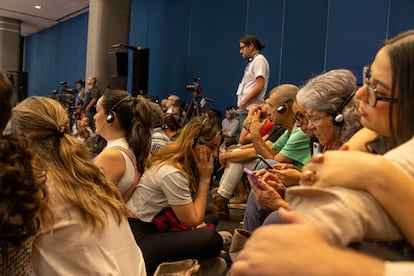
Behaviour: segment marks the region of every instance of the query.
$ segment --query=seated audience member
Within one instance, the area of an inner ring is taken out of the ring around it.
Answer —
[[[412,116],[411,107],[414,102],[414,97],[411,73],[414,69],[414,30],[402,33],[385,42],[384,46],[379,50],[372,64],[365,72],[365,84],[357,91],[356,96],[360,103],[361,122],[365,127],[375,131],[379,137],[376,142],[385,136],[394,147],[383,156],[356,151],[329,151],[313,158],[312,162],[304,168],[301,185],[314,185],[303,188],[304,192],[289,190],[286,198],[289,203],[288,207],[298,210],[298,212],[279,211],[278,215],[282,221],[299,224],[289,225],[281,225],[264,228],[261,232],[272,231],[271,239],[276,243],[271,245],[273,251],[280,240],[274,239],[273,234],[277,235],[276,227],[297,234],[302,238],[304,234],[310,237],[313,243],[299,249],[291,237],[282,247],[296,248],[297,255],[307,254],[311,261],[323,261],[328,263],[330,269],[340,274],[345,271],[341,264],[331,261],[326,253],[349,258],[360,266],[365,266],[380,275],[412,274],[414,270],[414,262],[391,262],[383,260],[413,260],[412,247],[400,239],[405,238],[412,244],[414,240],[414,228],[412,224],[410,209],[414,200],[413,182],[414,170],[412,164],[414,127],[411,122]],[[373,245],[377,246],[376,251],[367,253],[381,255],[383,259],[370,257],[333,246],[338,245],[344,246],[363,239],[369,244],[369,240],[374,240]],[[295,265],[288,261],[285,265],[286,272],[295,273]],[[314,255],[309,253],[315,245],[323,249],[320,255]],[[381,254],[386,250],[394,252],[392,258]],[[251,247],[246,246],[246,250],[256,256]],[[375,144],[369,143],[366,149],[372,150]],[[313,193],[314,198],[305,198],[308,193]],[[399,240],[398,246],[392,241]],[[383,243],[382,250],[378,247]]]
[[[360,118],[357,108],[357,102],[354,98],[356,87],[356,78],[350,70],[339,69],[329,71],[321,74],[309,80],[298,92],[296,98],[297,102],[304,108],[308,125],[306,129],[316,136],[321,146],[322,151],[337,149],[353,135],[361,127]],[[283,173],[277,170],[270,170],[274,175],[272,179],[269,175],[269,183],[275,184],[272,188],[262,190],[253,185],[252,192],[249,196],[245,214],[243,227],[248,230],[251,231],[260,226],[268,215],[279,207],[279,199],[285,194],[285,186],[280,184],[285,180]],[[293,182],[298,185],[301,173],[297,170],[296,178]],[[258,176],[265,174],[269,171],[265,169],[258,172]],[[293,178],[291,173],[289,183]]]
[[[27,143],[23,136],[10,134],[3,135],[4,128],[10,117],[12,108],[11,101],[13,90],[10,82],[2,70],[0,70],[0,110],[2,111],[0,115],[0,189],[1,193],[0,202],[1,213],[0,234],[0,275],[30,275],[32,271],[30,266],[31,262],[32,243],[34,239],[41,231],[41,227],[45,225],[47,209],[44,202],[45,190],[45,177],[41,170],[35,166],[32,153],[29,151]]]
[[[159,105],[156,103],[151,102],[152,115],[153,121],[153,125],[151,133],[151,147],[150,154],[153,155],[158,149],[171,142],[170,139],[164,131],[162,127],[164,123],[164,113]]]
[[[220,125],[221,125],[221,115],[220,111],[214,109],[208,108],[204,110],[203,115],[206,118],[208,118],[212,120],[216,123]]]
[[[181,131],[182,127],[181,123],[179,121],[176,117],[171,114],[167,114],[164,118],[164,123],[162,127],[163,131],[164,131],[171,141],[173,141],[177,138]]]
[[[269,97],[267,97],[262,105],[254,105],[250,108],[246,118],[243,123],[243,127],[240,131],[239,140],[239,144],[245,145],[246,144],[252,143],[252,140],[250,132],[250,126],[252,118],[255,113],[260,115],[259,117],[261,124],[260,129],[260,133],[261,137],[266,135],[273,129],[274,125],[270,118],[271,110],[269,103]]]
[[[125,201],[128,201],[138,182],[139,178],[144,171],[145,162],[149,155],[151,143],[151,134],[152,122],[150,101],[142,96],[134,97],[130,96],[127,91],[119,90],[111,90],[103,95],[97,102],[97,112],[94,117],[96,126],[96,133],[102,137],[107,141],[107,145],[97,157],[95,163],[100,168],[107,179],[115,184],[122,194]]]
[[[166,113],[167,113],[167,105],[168,99],[162,99],[160,103],[160,106],[163,112]]]
[[[200,116],[190,120],[175,141],[161,148],[149,159],[146,170],[141,178],[138,186],[127,205],[134,214],[134,218],[130,218],[130,223],[137,242],[142,250],[146,264],[147,274],[152,275],[159,263],[187,259],[206,259],[218,256],[223,246],[223,239],[211,224],[207,223],[205,215],[211,176],[213,169],[213,159],[217,155],[217,151],[222,139],[220,126],[216,124],[211,120]]]
[[[174,115],[180,123],[182,125],[186,124],[187,123],[185,120],[189,121],[187,120],[191,118],[186,118],[185,113],[185,104],[184,102],[180,100],[177,100],[173,102],[171,107],[171,111],[170,113]]]
[[[154,118],[154,127],[152,131],[151,138],[151,154],[153,155],[158,149],[176,139],[177,135],[178,135],[181,128],[181,125],[175,116],[171,114],[164,114],[161,110],[158,104],[152,103],[153,112]]]
[[[72,135],[78,140],[85,143],[90,151],[91,153],[95,145],[96,141],[94,133],[90,127],[88,123],[88,118],[85,116],[81,114],[81,118],[75,122],[75,123],[72,128]]]
[[[35,154],[34,164],[44,169],[47,191],[45,199],[49,208],[53,213],[53,223],[47,225],[33,243],[32,267],[36,275],[102,275],[106,274],[133,275],[145,275],[145,266],[141,252],[135,242],[126,218],[129,212],[124,203],[120,192],[112,183],[108,182],[100,171],[90,159],[86,146],[69,134],[69,120],[63,107],[55,100],[45,97],[28,97],[14,108],[10,124],[10,133],[24,133],[28,140],[29,147]]]
[[[227,147],[233,144],[237,144],[237,139],[239,135],[240,131],[239,130],[239,121],[237,118],[237,112],[235,108],[230,106],[226,108],[225,118],[221,122],[224,140],[224,145]]]
[[[298,90],[296,86],[289,84],[285,84],[273,88],[270,94],[269,101],[271,108],[271,119],[274,124],[286,129],[282,135],[273,143],[263,141],[260,132],[260,111],[253,112],[251,117],[250,128],[254,147],[244,151],[232,151],[231,158],[226,157],[231,154],[220,153],[220,161],[224,160],[226,167],[220,181],[217,193],[214,197],[212,208],[216,210],[221,218],[225,219],[229,217],[228,203],[234,192],[236,187],[243,175],[243,170],[245,167],[253,170],[258,163],[257,154],[261,154],[265,158],[273,159],[279,162],[290,163],[300,168],[309,161],[310,157],[309,142],[309,138],[300,129],[295,126],[294,114],[292,110],[292,105]]]
[[[166,113],[173,113],[173,107],[172,107],[174,103],[175,102],[179,100],[179,97],[176,95],[174,95],[172,94],[168,96],[167,101],[165,105],[166,111]]]

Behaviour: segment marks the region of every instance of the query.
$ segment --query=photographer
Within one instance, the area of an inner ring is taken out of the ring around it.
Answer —
[[[79,80],[75,82],[78,93],[76,98],[75,105],[81,109],[82,105],[86,100],[85,83],[81,78],[80,80]]]
[[[93,131],[95,131],[95,123],[93,118],[96,112],[96,108],[95,106],[97,101],[102,95],[102,94],[96,84],[97,80],[97,78],[93,76],[89,76],[87,80],[87,83],[89,87],[89,89],[86,93],[86,99],[84,103],[83,104],[83,110],[82,110],[88,118],[90,123],[90,125]]]

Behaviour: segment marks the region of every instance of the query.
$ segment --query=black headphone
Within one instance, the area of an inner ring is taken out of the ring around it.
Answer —
[[[281,114],[285,113],[287,110],[288,102],[292,101],[293,103],[293,100],[291,99],[286,100],[282,105],[281,105],[277,108],[277,112]]]
[[[248,63],[252,62],[254,59],[258,54],[257,54],[253,56],[248,59]]]
[[[280,106],[277,108],[277,112],[281,114],[285,113],[287,109],[286,108],[286,103],[284,103],[284,104]]]
[[[333,115],[333,124],[336,126],[342,126],[344,123],[344,119],[343,110],[350,101],[351,101],[354,96],[356,92],[356,90],[354,90],[346,99],[339,108],[337,112]]]
[[[123,102],[127,100],[133,98],[129,96],[126,97],[120,100],[110,109],[106,118],[107,123],[111,123],[114,122],[116,116],[114,112],[115,108]]]
[[[195,146],[197,143],[202,133],[204,125],[205,125],[208,120],[208,118],[204,118],[200,126],[200,127],[199,131],[197,135],[193,140],[192,147],[196,147]]]

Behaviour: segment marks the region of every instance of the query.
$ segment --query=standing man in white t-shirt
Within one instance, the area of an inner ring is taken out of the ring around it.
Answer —
[[[250,106],[254,104],[261,104],[263,103],[268,84],[270,74],[270,70],[268,61],[260,52],[265,46],[262,42],[261,43],[255,35],[247,34],[239,41],[240,45],[240,53],[244,59],[248,61],[248,63],[245,68],[243,77],[238,87],[237,94],[237,102],[239,117],[240,129],[242,128],[243,122],[247,116]]]

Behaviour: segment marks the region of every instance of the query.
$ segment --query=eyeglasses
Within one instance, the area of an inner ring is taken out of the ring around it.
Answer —
[[[193,145],[194,147],[197,144],[200,137],[202,133],[203,128],[206,123],[208,120],[208,118],[205,118],[202,122],[200,128],[200,129],[197,135],[194,140]]]
[[[299,123],[299,124],[303,124],[304,118],[305,120],[305,115],[299,111],[297,112],[293,115],[295,121]]]
[[[371,70],[370,66],[364,66],[363,71],[364,78],[364,82],[367,86],[368,96],[368,104],[373,107],[375,107],[377,103],[377,101],[381,101],[388,102],[398,103],[398,99],[389,97],[381,96],[379,91],[377,90],[375,85],[370,82],[371,76]]]
[[[311,123],[316,126],[320,120],[326,117],[330,117],[333,115],[327,115],[318,117],[310,116],[306,115],[306,117],[310,123]]]

